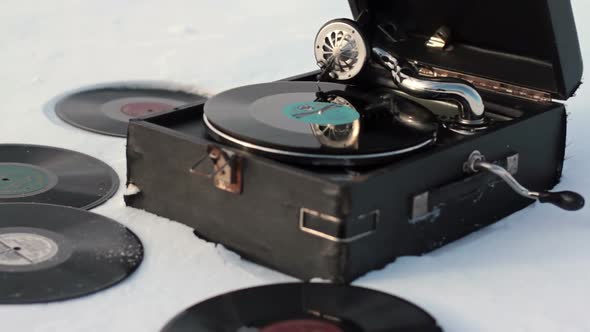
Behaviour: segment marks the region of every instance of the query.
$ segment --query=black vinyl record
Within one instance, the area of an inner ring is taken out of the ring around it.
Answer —
[[[52,204],[68,206],[85,209],[93,208],[103,203],[115,194],[119,186],[119,177],[112,168],[100,160],[78,152],[46,146],[9,144],[0,144],[0,203],[8,203],[23,202]]]
[[[125,279],[138,268],[143,258],[143,248],[139,239],[130,231],[122,225],[110,219],[87,211],[61,206],[26,203],[0,204],[0,304],[42,303],[70,299],[93,293],[111,286]]]
[[[265,286],[241,290],[218,296],[195,305],[178,315],[163,328],[162,332],[187,332],[191,331],[210,332],[395,332],[429,332],[442,331],[433,318],[422,309],[402,299],[384,293],[362,288],[342,285],[311,283],[294,283]]]
[[[407,126],[413,122],[428,120],[436,121],[432,112],[421,105],[394,94],[392,90],[377,89],[365,90],[354,86],[332,83],[298,82],[277,82],[240,87],[221,93],[207,101],[204,107],[204,120],[210,134],[214,139],[273,157],[306,163],[346,165],[382,160],[420,149],[435,142],[438,127],[436,123],[427,123],[422,126]]]
[[[112,136],[126,137],[128,124],[130,119],[170,110],[185,104],[202,100],[203,96],[187,92],[153,87],[127,87],[114,85],[110,87],[106,86],[74,93],[63,98],[55,104],[56,114],[63,120],[72,125],[89,131]]]

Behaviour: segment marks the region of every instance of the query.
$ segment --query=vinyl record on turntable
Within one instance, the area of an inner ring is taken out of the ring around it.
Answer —
[[[437,133],[435,124],[424,125],[427,130],[418,130],[402,123],[399,119],[416,119],[415,115],[428,115],[421,117],[427,119],[435,118],[429,110],[416,103],[401,97],[391,98],[391,105],[383,101],[383,96],[373,91],[364,91],[359,88],[348,85],[332,83],[298,82],[275,82],[241,87],[220,93],[206,102],[204,109],[204,121],[211,136],[216,140],[279,159],[303,163],[333,165],[355,165],[384,160],[420,149],[435,142]],[[401,112],[410,116],[403,117],[395,116]],[[390,89],[385,95],[393,95]],[[380,104],[381,110],[373,109]]]
[[[23,202],[52,204],[68,206],[85,209],[93,208],[103,203],[115,194],[119,186],[119,177],[112,168],[103,162],[95,158],[78,152],[46,146],[10,144],[0,144],[0,203],[10,203]]]
[[[111,219],[83,210],[62,206],[26,203],[0,204],[0,298],[0,304],[42,303],[70,299],[90,294],[117,284],[133,273],[141,263],[143,258],[143,247],[139,239],[129,230]]]
[[[433,318],[422,309],[400,298],[383,293],[363,288],[342,285],[311,283],[293,283],[272,285],[241,290],[215,297],[195,305],[178,315],[163,328],[162,332],[187,332],[191,331],[212,332],[380,332],[388,331],[411,332],[429,332],[442,331]]]
[[[122,86],[115,85],[109,86],[105,85],[97,88],[80,91],[66,96],[55,103],[55,112],[62,120],[76,127],[93,132],[113,136],[126,137],[128,122],[131,119],[170,110],[183,105],[203,99],[204,96],[184,91],[156,87],[148,85]]]

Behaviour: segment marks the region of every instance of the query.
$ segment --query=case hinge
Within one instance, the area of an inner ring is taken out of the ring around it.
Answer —
[[[333,242],[342,243],[348,243],[353,242],[370,235],[376,231],[381,211],[377,210],[355,217],[342,219],[337,217],[306,208],[301,208],[299,218],[299,226],[302,231]]]
[[[209,146],[206,155],[198,160],[190,169],[191,174],[205,177],[212,178],[214,186],[221,190],[236,194],[240,194],[242,192],[243,180],[243,160],[233,152],[228,150],[225,150],[215,146]],[[210,159],[213,165],[211,172],[207,173],[197,170],[198,166],[203,163],[206,159]]]

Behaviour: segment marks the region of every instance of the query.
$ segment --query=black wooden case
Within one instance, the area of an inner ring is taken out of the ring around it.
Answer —
[[[199,237],[222,244],[249,259],[304,280],[318,278],[339,282],[348,282],[369,271],[380,268],[401,256],[423,254],[471,233],[527,206],[533,201],[519,196],[497,177],[488,173],[467,174],[462,166],[473,151],[480,151],[486,158],[507,168],[523,185],[536,190],[550,189],[559,181],[563,164],[566,132],[566,110],[562,103],[529,99],[481,89],[487,112],[497,123],[482,134],[467,137],[443,131],[436,145],[399,158],[389,164],[358,168],[310,167],[280,162],[218,143],[208,136],[202,118],[204,101],[151,117],[130,121],[127,150],[129,195],[125,198],[128,205],[189,225]],[[388,50],[425,65],[479,77],[564,99],[572,95],[579,84],[582,70],[580,53],[570,3],[563,0],[530,0],[517,4],[504,0],[494,2],[494,14],[505,14],[504,24],[512,25],[497,30],[497,21],[491,21],[487,27],[480,22],[483,16],[470,1],[447,1],[401,0],[397,1],[350,1],[353,14],[370,33],[372,42],[387,46]],[[445,23],[455,32],[451,50],[430,50],[424,44],[428,35]],[[387,73],[376,68],[365,72],[354,84],[387,84]],[[404,42],[394,43],[375,35],[384,27],[404,35]],[[438,114],[451,114],[457,111],[443,102],[420,101]],[[540,21],[538,29],[513,30],[526,25],[516,13],[533,15]],[[315,80],[315,73],[308,73],[287,80]],[[515,32],[499,38],[494,35]]]

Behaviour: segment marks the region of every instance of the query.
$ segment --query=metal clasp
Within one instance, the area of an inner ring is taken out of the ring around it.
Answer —
[[[214,186],[221,190],[236,194],[240,194],[242,192],[243,182],[243,160],[233,152],[228,150],[225,150],[215,146],[209,146],[205,155],[193,164],[189,171],[192,174],[213,179]],[[207,159],[211,160],[213,164],[213,168],[211,172],[207,173],[196,169]]]
[[[437,49],[441,49],[441,50],[448,46],[449,41],[450,43],[451,36],[451,32],[450,28],[446,26],[442,26],[430,37],[426,44],[427,47]]]

